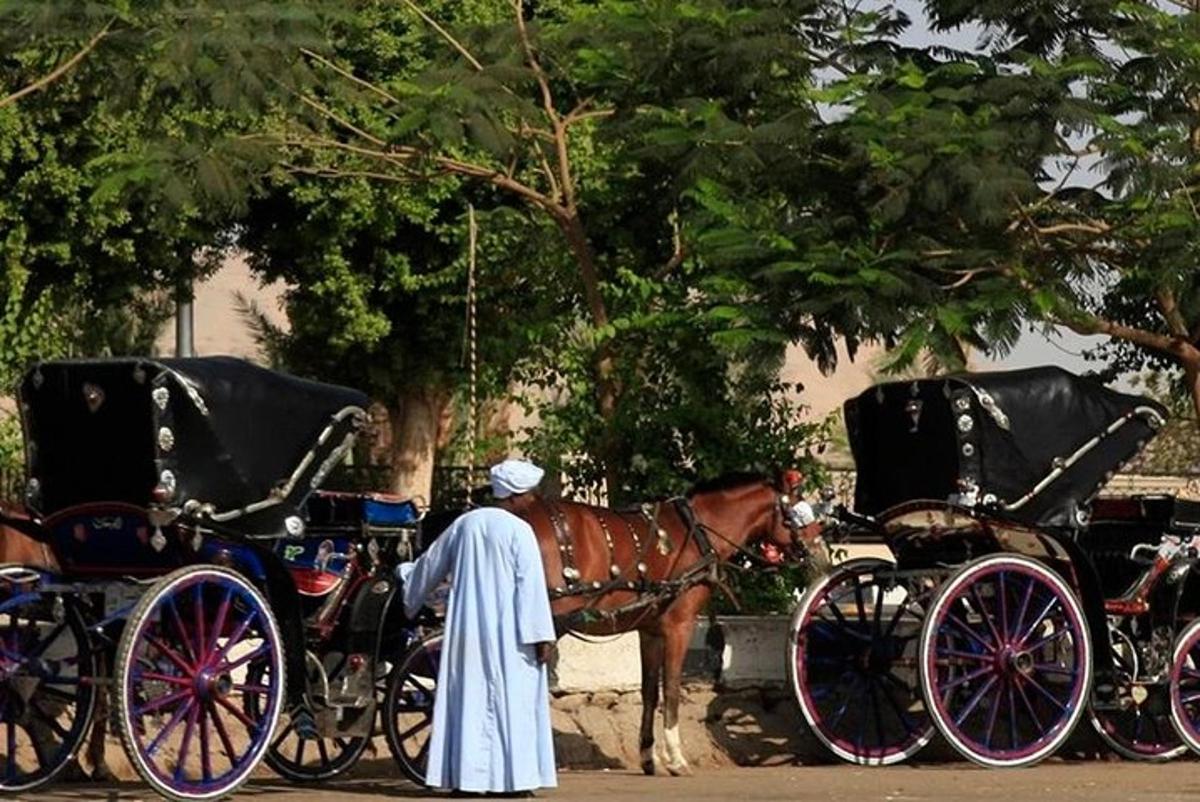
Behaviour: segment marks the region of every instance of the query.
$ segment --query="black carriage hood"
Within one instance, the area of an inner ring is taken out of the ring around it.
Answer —
[[[356,390],[295,378],[229,356],[185,359],[121,359],[47,362],[36,365],[24,377],[19,392],[26,439],[29,507],[44,516],[76,504],[100,501],[120,501],[146,507],[181,508],[248,534],[279,534],[287,516],[292,515],[352,444],[355,433],[365,423],[368,398]]]
[[[1138,452],[1166,420],[1166,409],[1153,400],[1112,390],[1096,382],[1053,366],[1011,371],[967,374],[881,384],[846,402],[845,419],[857,471],[855,501],[858,512],[876,514],[899,503],[919,499],[948,499],[966,484],[976,486],[978,502],[1001,509],[1018,520],[1045,526],[1070,526],[1082,521],[1080,512],[1114,472]]]

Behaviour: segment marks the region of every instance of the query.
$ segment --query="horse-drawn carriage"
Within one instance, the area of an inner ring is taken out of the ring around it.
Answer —
[[[323,493],[319,488],[347,453],[366,420],[366,398],[356,391],[287,377],[231,358],[161,360],[133,359],[44,363],[29,371],[20,389],[20,410],[26,434],[29,519],[6,515],[2,522],[48,545],[56,566],[0,566],[0,792],[28,791],[53,779],[77,754],[106,698],[132,767],[160,794],[175,799],[213,799],[228,795],[264,760],[286,778],[324,780],[353,766],[375,731],[378,708],[394,754],[404,771],[419,776],[436,666],[437,638],[421,640],[425,623],[406,620],[392,577],[395,564],[419,551],[421,513],[412,502],[373,495]]]
[[[895,559],[851,559],[808,590],[794,614],[789,664],[799,704],[814,733],[835,755],[861,764],[889,764],[911,757],[938,732],[966,758],[993,767],[1034,763],[1058,750],[1084,715],[1113,749],[1130,758],[1163,760],[1199,744],[1200,600],[1191,570],[1200,546],[1200,505],[1168,497],[1096,498],[1103,485],[1163,426],[1166,411],[1154,401],[1116,392],[1053,367],[882,384],[845,404],[846,422],[857,471],[854,512],[842,510],[835,528],[852,542],[886,543]]]

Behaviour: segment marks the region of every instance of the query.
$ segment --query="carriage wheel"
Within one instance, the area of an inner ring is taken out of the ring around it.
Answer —
[[[96,703],[95,660],[82,615],[73,600],[32,592],[14,591],[0,602],[0,761],[3,765],[0,792],[27,791],[51,781],[73,758],[89,730]]]
[[[1187,751],[1187,746],[1181,741],[1172,724],[1170,715],[1171,697],[1169,683],[1147,684],[1135,683],[1136,669],[1135,644],[1119,629],[1109,629],[1112,636],[1114,661],[1121,687],[1118,696],[1120,702],[1117,708],[1098,708],[1091,706],[1089,710],[1089,720],[1101,739],[1115,752],[1128,759],[1140,761],[1161,762],[1173,759]]]
[[[1022,556],[999,554],[976,560],[954,574],[938,592],[923,627],[920,647],[922,688],[931,715],[938,729],[961,754],[983,766],[1012,767],[1031,764],[1051,754],[1067,739],[1084,710],[1091,683],[1091,644],[1084,616],[1074,593],[1058,575],[1041,563]]]
[[[845,563],[808,590],[793,616],[789,650],[789,671],[798,703],[813,733],[839,758],[863,765],[891,765],[913,756],[930,740],[935,730],[926,712],[917,677],[917,646],[923,615],[922,606],[908,587],[893,583],[891,562],[864,558]]]
[[[1195,752],[1200,752],[1200,619],[1192,623],[1182,632],[1177,640],[1173,655],[1170,685],[1170,710],[1172,724],[1185,745]]]
[[[423,638],[410,646],[392,672],[384,704],[383,725],[388,744],[394,758],[403,773],[416,783],[425,784],[430,738],[443,640],[443,633],[437,632]]]
[[[135,607],[122,633],[117,652],[117,709],[120,734],[129,759],[141,776],[162,796],[180,800],[208,800],[230,794],[249,776],[271,744],[280,713],[285,688],[283,647],[275,620],[262,594],[241,575],[224,568],[208,566],[181,568],[154,584]]]
[[[333,736],[313,739],[303,737],[296,729],[289,715],[284,713],[284,719],[264,758],[269,767],[282,777],[295,783],[317,783],[327,781],[347,772],[357,763],[368,744],[370,739],[366,737],[353,737]],[[256,715],[261,701],[256,697],[250,697],[248,714]]]

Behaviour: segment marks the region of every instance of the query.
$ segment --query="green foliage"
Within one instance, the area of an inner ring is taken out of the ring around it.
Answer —
[[[1129,467],[1130,471],[1137,473],[1178,475],[1195,475],[1200,472],[1200,425],[1197,421],[1197,413],[1186,394],[1179,392],[1177,385],[1178,377],[1165,372],[1147,372],[1138,377],[1142,391],[1168,408],[1168,422]]]

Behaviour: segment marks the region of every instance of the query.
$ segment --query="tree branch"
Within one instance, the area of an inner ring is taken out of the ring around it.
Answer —
[[[528,65],[533,73],[541,94],[543,107],[552,126],[557,155],[560,188],[565,206],[573,213],[575,209],[575,195],[570,166],[566,127],[556,107],[547,76],[536,56],[531,42],[523,13],[522,0],[513,0],[518,36]]]
[[[307,48],[301,48],[301,53],[327,67],[348,80],[376,94],[395,105],[401,105],[401,101],[393,95],[374,83],[357,76],[352,72],[338,65],[327,58]]]
[[[426,162],[435,166],[443,173],[479,179],[518,196],[550,213],[556,219],[563,218],[563,209],[550,197],[496,169],[450,157],[430,153],[422,149],[410,146],[388,146],[384,149],[374,149],[332,139],[317,137],[297,137],[293,138],[274,138],[278,146],[342,151],[366,158],[382,161],[410,172],[414,163]]]
[[[423,21],[431,27],[464,57],[475,70],[482,72],[485,68],[462,44],[423,10],[412,0],[404,0],[406,5],[421,17]]]
[[[50,72],[24,87],[0,99],[0,108],[7,106],[30,94],[40,91],[61,78],[83,60],[108,35],[115,20],[111,20],[99,31],[81,48],[68,59],[60,64]]]
[[[1189,330],[1181,312],[1174,292],[1169,288],[1164,287],[1156,291],[1155,296],[1169,330],[1177,337],[1189,338]]]

